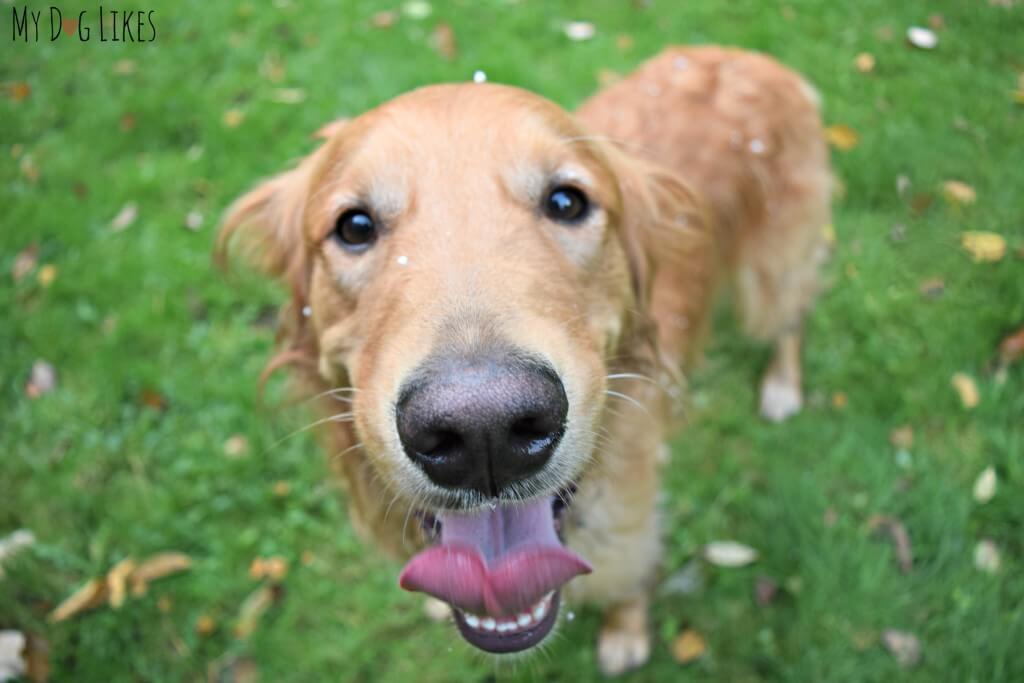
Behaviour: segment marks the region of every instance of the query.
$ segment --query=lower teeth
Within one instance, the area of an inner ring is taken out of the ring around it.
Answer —
[[[540,622],[546,615],[550,605],[553,593],[549,593],[536,604],[526,611],[511,618],[496,619],[488,616],[480,616],[469,613],[463,613],[463,620],[471,629],[483,632],[504,634],[525,629]]]

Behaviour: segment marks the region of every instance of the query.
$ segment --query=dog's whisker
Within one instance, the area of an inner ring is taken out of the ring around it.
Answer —
[[[360,448],[364,448],[364,444],[362,442],[358,442],[331,456],[330,461],[333,462],[341,459],[348,453]]]
[[[606,394],[626,401],[632,404],[641,410],[650,417],[650,413],[646,406],[645,406],[636,399],[626,394],[617,391],[609,390],[605,390]]]

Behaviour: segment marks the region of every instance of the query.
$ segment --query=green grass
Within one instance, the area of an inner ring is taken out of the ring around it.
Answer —
[[[710,539],[736,538],[759,549],[759,563],[739,570],[710,570],[700,595],[664,595],[656,601],[653,660],[631,680],[746,681],[1024,681],[1024,363],[1011,367],[1001,383],[993,372],[994,349],[1003,335],[1024,323],[1024,108],[1011,95],[1023,66],[1024,7],[1006,9],[975,0],[833,3],[794,0],[783,10],[763,2],[559,2],[436,2],[430,18],[371,29],[372,2],[159,2],[156,43],[10,43],[8,5],[0,13],[0,81],[29,83],[28,99],[0,98],[0,267],[0,535],[31,528],[39,542],[7,565],[0,583],[0,627],[39,632],[50,642],[54,681],[204,680],[223,663],[251,660],[266,681],[590,680],[597,677],[593,644],[600,615],[583,608],[543,653],[513,665],[481,657],[422,615],[420,599],[396,589],[397,567],[357,543],[312,436],[276,441],[310,419],[301,409],[285,407],[279,378],[260,403],[255,380],[274,343],[268,316],[282,293],[253,275],[225,278],[209,266],[215,221],[225,205],[253,182],[311,148],[309,134],[333,116],[356,114],[410,88],[486,70],[491,79],[527,87],[571,107],[596,87],[598,69],[627,70],[668,43],[720,42],[768,51],[808,75],[824,95],[827,121],[852,125],[861,143],[833,160],[847,193],[836,205],[837,249],[828,270],[830,286],[811,321],[805,358],[809,408],[783,427],[755,420],[755,382],[767,353],[741,339],[725,321],[694,383],[696,413],[665,472],[666,574],[680,569]],[[45,614],[75,587],[125,558],[169,549],[193,556],[192,571],[152,584],[148,595],[53,626]],[[273,553],[292,561],[282,595],[246,642],[232,637],[240,602],[258,585],[247,573],[252,558]],[[901,518],[914,544],[914,571],[901,574],[890,543],[867,528],[875,513]],[[998,264],[975,264],[958,248],[961,231],[996,230],[1010,242],[1007,256]],[[877,642],[886,627],[915,632],[924,650],[919,666],[904,671]],[[706,635],[709,655],[684,669],[672,660],[667,644],[685,626]],[[938,50],[907,48],[901,34],[938,10],[946,19]],[[58,390],[32,401],[23,394],[30,366],[42,357],[59,371]],[[459,40],[459,57],[447,63],[429,47],[429,33],[438,20],[450,22]],[[956,210],[938,196],[938,184],[953,177],[976,187],[978,203]],[[959,370],[975,376],[983,398],[976,410],[963,410],[949,380]],[[1002,552],[1002,569],[992,576],[973,567],[974,545],[990,537]],[[989,464],[999,472],[999,492],[988,505],[973,502],[972,481]],[[770,575],[787,587],[771,606],[757,607],[752,590],[758,575]],[[17,284],[9,275],[16,253],[37,242],[40,266]],[[594,40],[571,44],[560,31],[560,22],[577,17],[597,24]],[[918,213],[895,190],[900,174],[937,200]],[[888,433],[906,423],[915,429],[911,455],[897,457]],[[138,202],[139,218],[123,233],[109,230],[110,219],[129,201]],[[225,458],[222,443],[235,433],[250,439],[248,457]],[[307,99],[298,106],[274,102],[273,90],[302,88]],[[941,298],[924,298],[918,284],[931,276],[946,281]],[[878,58],[873,74],[858,74],[851,61],[862,50]],[[191,209],[207,218],[198,233],[182,227]],[[224,126],[223,114],[234,107],[246,114],[238,128]],[[204,637],[194,627],[202,614],[219,627]],[[58,270],[48,288],[37,279],[44,263]],[[285,67],[280,83],[265,77],[275,60]],[[149,408],[142,397],[156,392],[166,409]],[[134,74],[115,73],[119,60],[134,60]],[[843,410],[831,403],[837,391],[849,397]],[[274,495],[279,480],[291,484],[288,496]]]

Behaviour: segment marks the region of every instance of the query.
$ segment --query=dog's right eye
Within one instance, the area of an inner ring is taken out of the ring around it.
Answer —
[[[343,247],[351,251],[362,251],[366,249],[375,241],[377,234],[376,227],[373,220],[367,212],[360,210],[350,210],[341,215],[337,220],[333,234]]]

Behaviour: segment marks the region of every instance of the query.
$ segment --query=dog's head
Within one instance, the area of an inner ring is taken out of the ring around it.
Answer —
[[[651,281],[651,249],[673,250],[694,217],[691,197],[679,182],[587,133],[563,109],[526,91],[490,84],[436,85],[406,94],[355,119],[329,126],[324,143],[293,170],[269,180],[236,202],[226,218],[224,239],[240,228],[262,244],[267,269],[290,283],[295,315],[290,334],[292,354],[313,360],[328,388],[351,387],[353,427],[365,457],[385,488],[424,516],[438,536],[436,546],[417,555],[403,572],[402,585],[436,595],[456,606],[460,628],[469,641],[491,651],[519,650],[538,642],[552,626],[558,587],[589,566],[559,543],[555,507],[585,472],[594,452],[612,363],[650,350],[654,337],[644,313]]]

